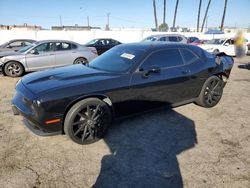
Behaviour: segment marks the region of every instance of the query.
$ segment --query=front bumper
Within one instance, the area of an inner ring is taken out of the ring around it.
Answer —
[[[13,98],[12,101],[12,110],[14,115],[22,115],[24,118],[24,123],[34,134],[42,136],[46,136],[58,134],[62,134],[62,121],[56,123],[50,124],[46,124],[46,121],[50,120],[54,118],[53,114],[45,111],[43,107],[39,107],[33,103],[35,102],[36,96],[29,91],[23,84],[21,81],[17,83],[16,88],[16,93]],[[62,119],[62,115],[58,116],[56,117]]]
[[[24,117],[23,120],[24,125],[33,133],[36,135],[41,136],[50,136],[55,135],[62,134],[62,133],[61,129],[60,131],[55,131],[51,132],[43,128],[44,127],[38,124],[40,123],[35,123],[29,120],[26,114],[25,114],[14,105],[12,103],[12,110],[14,115],[22,115]]]

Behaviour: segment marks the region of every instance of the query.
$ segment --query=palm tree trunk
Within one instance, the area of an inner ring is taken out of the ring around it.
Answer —
[[[166,0],[164,0],[164,7],[163,20],[163,24],[166,24]]]
[[[227,0],[225,0],[224,9],[222,18],[220,30],[223,31],[224,29],[224,23],[225,17],[227,6]]]
[[[154,14],[155,26],[155,28],[158,32],[158,27],[157,14],[156,5],[155,0],[153,0],[153,4]]]
[[[179,1],[180,0],[176,0],[175,12],[174,15],[173,24],[172,28],[174,29],[175,28],[176,18],[177,12]]]
[[[203,0],[200,0],[199,5],[198,13],[197,24],[197,32],[199,32],[200,16],[201,7],[202,1]]]
[[[201,32],[203,32],[204,25],[205,23],[206,18],[207,20],[207,15],[211,1],[212,0],[209,0],[206,10],[205,15],[203,19],[202,28],[201,27]]]

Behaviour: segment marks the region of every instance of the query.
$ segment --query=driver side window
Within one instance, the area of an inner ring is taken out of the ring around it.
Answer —
[[[144,62],[141,67],[141,68],[146,70],[151,68],[152,66],[156,66],[159,68],[167,68],[172,67],[179,66],[183,65],[183,62],[182,58],[178,49],[171,49],[167,50],[160,50],[152,53]]]
[[[53,51],[53,43],[49,42],[51,43],[45,43],[38,46],[33,50],[35,50],[39,53],[42,53],[49,52]]]

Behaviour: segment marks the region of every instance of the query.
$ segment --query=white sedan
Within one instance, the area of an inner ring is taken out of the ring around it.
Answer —
[[[236,56],[234,43],[234,39],[232,38],[228,39],[214,39],[209,41],[205,44],[198,46],[211,53],[225,52],[224,53],[231,56]],[[246,52],[247,55],[247,49],[245,46]]]

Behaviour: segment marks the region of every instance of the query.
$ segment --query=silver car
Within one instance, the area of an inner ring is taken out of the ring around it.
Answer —
[[[20,49],[33,43],[37,41],[30,39],[13,39],[15,40],[11,40],[1,45],[0,46],[0,52],[14,52],[20,50]]]
[[[89,62],[93,59],[98,56],[95,48],[91,47],[86,47],[71,41],[53,40],[47,40],[43,41],[39,41],[32,44],[21,49],[15,54],[7,56],[0,58],[0,68],[4,75],[13,77],[17,77],[22,76],[24,72],[28,72],[46,69],[58,67],[75,64],[79,64],[80,63],[85,64]]]
[[[186,40],[185,36],[178,34],[162,34],[160,35],[152,35],[142,40],[142,42],[150,42],[155,41],[170,42],[174,42],[187,43],[187,38]]]

